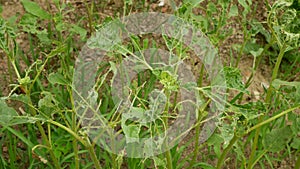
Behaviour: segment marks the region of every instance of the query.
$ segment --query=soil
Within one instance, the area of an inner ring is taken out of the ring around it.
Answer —
[[[252,101],[259,100],[264,92],[263,86],[268,87],[271,75],[271,67],[267,64],[260,64],[262,65],[257,71],[251,85],[248,89],[252,95],[246,96],[247,99]],[[223,45],[219,49],[221,58],[225,64],[228,64],[230,59],[230,50],[234,44],[241,44],[243,41],[243,36],[241,27],[238,22],[234,22],[235,18],[233,20],[229,26],[235,28],[233,35],[224,41]],[[9,65],[6,57],[3,51],[0,50],[0,97],[9,94],[10,90],[9,84],[17,80],[13,70],[11,70],[12,73],[9,72]],[[18,19],[25,12],[19,0],[0,0],[3,10],[2,17],[6,19],[13,16],[19,16]],[[108,16],[114,18],[122,14],[122,7],[123,5],[120,0],[107,0],[110,2],[105,5],[99,11],[100,16],[99,23]],[[253,61],[253,57],[249,55],[243,55],[239,67],[243,76],[244,83],[250,77]],[[149,10],[159,12],[168,13],[172,14],[172,9],[167,3],[160,7],[158,0],[148,0],[145,5],[149,6]],[[256,16],[257,20],[261,21],[266,19],[266,10],[263,1],[255,1],[258,7]],[[274,167],[284,169],[292,168],[294,159],[288,159],[278,162],[274,162]],[[78,12],[77,15],[85,15],[85,7],[81,0],[69,1],[66,0],[67,3],[72,3]],[[29,49],[29,43],[26,35],[20,34],[18,37],[18,41],[22,50],[27,52]],[[185,143],[194,137],[194,130],[184,139],[183,143]],[[227,166],[224,168],[232,168],[230,158],[234,158],[234,156],[230,156],[226,162]],[[193,149],[192,145],[184,151],[184,156],[187,156]],[[35,0],[46,10],[45,0]],[[76,19],[75,14],[69,14],[67,18],[71,21]],[[204,148],[199,154],[207,154],[208,150]],[[216,159],[212,159],[210,163],[215,165]],[[55,7],[51,6],[52,12],[56,11]],[[21,67],[23,71],[26,67],[24,63]],[[176,4],[180,6],[181,2],[177,0]],[[135,8],[132,13],[138,12]],[[235,57],[238,53],[233,53]],[[269,168],[267,164],[265,168]],[[200,155],[198,160],[201,160]],[[90,29],[87,26],[86,29]]]

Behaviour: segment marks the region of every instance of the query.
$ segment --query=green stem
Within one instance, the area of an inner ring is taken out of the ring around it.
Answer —
[[[165,114],[164,121],[166,127],[166,131],[168,128],[168,115],[170,103],[170,91],[168,90],[166,90],[167,102],[165,110]],[[169,143],[165,142],[165,146],[167,150],[165,153],[165,154],[167,161],[167,168],[169,169],[173,169],[172,160],[172,158],[171,153],[169,149],[168,144]]]
[[[84,140],[70,129],[63,125],[50,119],[50,120],[46,121],[61,128],[65,130],[69,133],[76,138],[76,140],[80,141],[85,147],[87,147],[88,150],[92,160],[95,165],[95,167],[96,169],[100,169],[102,168],[98,160],[97,161],[97,157],[95,153],[93,145],[89,142],[89,140],[86,141]]]
[[[195,147],[194,149],[192,161],[191,161],[188,169],[191,169],[194,165],[196,161],[198,155],[199,147],[199,140],[201,127],[201,123],[199,122],[203,119],[201,117],[203,112],[207,106],[208,104],[208,102],[206,106],[205,104],[205,107],[201,110],[199,110],[198,115],[199,118],[197,120],[197,124],[195,128]],[[201,87],[202,87],[204,72],[204,64],[201,65],[199,80],[198,78],[198,86]]]
[[[43,140],[45,141],[46,145],[49,149],[49,153],[52,160],[56,169],[60,169],[60,166],[58,161],[57,158],[56,158],[52,148],[52,146],[49,141],[47,135],[45,133],[44,129],[41,124],[40,122],[36,122],[38,128],[41,134]]]
[[[52,160],[56,169],[59,169],[60,167],[58,160],[57,160],[53,151],[52,146],[49,140],[48,139],[48,138],[43,127],[42,128],[42,124],[38,121],[37,120],[36,124],[40,133],[41,133],[42,139],[44,142],[45,140],[46,145],[49,149],[49,153]],[[31,113],[34,117],[37,114],[35,109],[33,107],[29,108],[31,109]],[[30,95],[27,90],[28,99],[29,98],[30,98]],[[32,100],[29,100],[29,104],[32,105],[33,105],[31,101]]]
[[[245,134],[247,134],[253,131],[254,130],[255,130],[268,123],[270,123],[270,122],[275,120],[285,115],[290,112],[300,108],[300,105],[298,105],[294,107],[284,111],[270,118],[269,118],[266,120],[260,123],[259,123],[247,130]]]
[[[257,149],[258,142],[260,131],[260,126],[255,132],[254,140],[252,145],[251,147],[251,151],[249,159],[249,163],[247,169],[249,169],[249,167],[253,165],[256,153],[256,149]],[[260,122],[262,118],[259,118],[259,120]]]
[[[73,112],[72,110],[72,131],[75,133],[77,133],[76,115],[76,113],[73,95],[72,96],[72,92],[69,86],[67,88],[70,96],[70,100],[72,105]],[[77,140],[75,137],[72,142],[73,143],[74,157],[75,165],[75,169],[79,169],[80,166],[79,163],[78,146]]]
[[[273,82],[277,77],[280,65],[286,49],[287,49],[288,46],[287,46],[285,42],[281,48],[280,47],[280,52],[277,58],[277,60],[274,68],[273,71],[271,82],[267,92],[266,101],[266,103],[271,104],[271,97],[273,89],[272,84]]]
[[[208,100],[205,105],[200,109],[202,110],[199,110],[198,116],[197,123],[195,127],[196,132],[195,135],[195,149],[194,149],[192,161],[191,160],[190,165],[188,169],[191,169],[194,165],[198,156],[199,148],[200,150],[199,142],[201,127],[201,120],[205,117],[204,113],[203,113],[206,108],[209,104],[211,100]]]
[[[220,157],[218,160],[218,161],[216,169],[221,169],[222,166],[225,160],[225,158],[229,151],[230,151],[234,144],[239,138],[235,133],[232,139],[231,138],[229,145],[225,148]]]
[[[278,55],[276,63],[274,68],[273,71],[271,82],[269,87],[267,91],[266,102],[266,103],[270,105],[272,101],[271,98],[273,89],[272,84],[273,82],[277,77],[280,65],[286,49],[287,47],[287,46],[284,42],[283,46],[281,46],[279,55]],[[249,165],[247,166],[252,166],[256,153],[257,146],[260,132],[260,127],[259,125],[256,129],[254,140],[251,150],[249,161]],[[258,120],[260,124],[264,118],[264,116],[260,116]],[[273,118],[277,116],[275,116],[273,117],[268,119],[268,120],[264,121],[265,122]]]
[[[244,40],[242,46],[243,47],[241,47],[237,57],[237,60],[235,66],[237,68],[239,64],[241,58],[245,47],[249,39],[250,35],[248,34],[247,33],[247,27],[246,29],[244,25],[243,28]]]
[[[295,165],[295,168],[300,168],[300,153],[299,155]]]
[[[92,19],[94,3],[92,0],[91,4],[92,2],[90,9],[89,7],[86,0],[84,1],[87,12],[88,18],[89,27],[91,35],[94,31],[93,24],[93,19]]]
[[[90,140],[88,140],[86,141],[88,145],[87,146],[88,150],[92,160],[95,165],[95,168],[98,169],[102,169],[101,165],[100,164],[98,159],[97,158],[96,154],[94,150],[94,146],[88,141]]]
[[[50,119],[46,121],[52,124],[57,126],[66,131],[74,137],[84,145],[86,146],[87,145],[85,141],[78,135],[69,128],[57,122]]]

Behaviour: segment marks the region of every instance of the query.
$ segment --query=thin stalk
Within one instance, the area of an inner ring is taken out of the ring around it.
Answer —
[[[247,33],[247,27],[246,29],[244,25],[243,27],[244,40],[242,46],[243,47],[241,47],[237,57],[237,61],[236,62],[235,67],[238,67],[239,63],[243,53],[245,47],[249,39],[250,35],[248,34]]]
[[[293,107],[282,112],[260,123],[259,123],[247,130],[245,134],[247,134],[253,131],[254,130],[255,130],[268,123],[270,123],[270,122],[275,120],[285,115],[290,112],[300,108],[300,105],[296,105],[298,106]]]
[[[76,115],[76,113],[73,95],[72,96],[72,92],[69,86],[68,85],[68,89],[67,87],[70,96],[70,100],[72,105],[73,112],[72,110],[72,131],[75,133],[77,133]],[[79,169],[80,166],[79,163],[78,146],[77,140],[75,137],[72,142],[73,145],[74,155],[75,169]]]
[[[50,119],[46,121],[52,124],[57,126],[66,131],[74,137],[84,145],[86,146],[87,145],[85,141],[78,135],[75,133],[69,128],[57,122]]]
[[[276,79],[278,72],[280,64],[285,52],[285,49],[288,47],[285,44],[281,47],[280,52],[277,58],[277,60],[275,66],[273,70],[272,78],[271,80],[270,87],[268,89],[266,99],[266,103],[270,105],[272,100],[271,99],[273,89],[272,84],[275,79]],[[255,156],[256,152],[257,144],[258,144],[258,140],[260,132],[260,127],[258,127],[255,132],[255,134],[253,144],[251,150],[249,161],[249,166],[251,166],[254,161]],[[265,116],[260,116],[258,120],[259,123],[261,123]]]
[[[270,85],[267,91],[267,95],[265,101],[268,105],[271,105],[272,100],[271,98],[273,90],[272,84],[273,82],[277,77],[279,68],[287,46],[285,42],[282,46],[282,44],[279,38],[276,34],[272,26],[270,18],[272,11],[270,11],[270,13],[267,18],[267,22],[270,29],[272,33],[272,37],[277,40],[276,41],[277,43],[280,48],[280,52],[277,58],[277,60],[274,68],[273,69],[272,77]],[[258,140],[260,132],[260,125],[259,125],[255,125],[257,126],[255,134],[254,142],[253,143],[249,161],[248,168],[252,166],[253,165],[256,153],[257,143],[258,145]],[[259,122],[259,124],[263,123],[262,120],[263,120],[265,116],[260,116],[258,120]],[[265,121],[264,122],[268,121],[276,116],[273,117]],[[268,1],[265,1],[265,2],[268,7]]]
[[[290,112],[300,108],[300,105],[297,106],[292,108],[291,108],[280,113],[262,122],[261,122],[247,130],[245,134],[247,134],[253,131],[254,130],[256,130],[254,142],[252,148],[255,148],[255,150],[252,149],[249,160],[249,163],[247,169],[251,169],[251,167],[258,161],[256,160],[255,159],[256,149],[258,141],[258,138],[261,126],[262,126],[283,116]],[[259,119],[260,121],[262,120],[260,119]]]
[[[272,84],[273,82],[277,77],[280,65],[286,49],[287,49],[288,46],[287,46],[285,42],[281,48],[280,47],[280,52],[277,58],[277,60],[275,66],[273,70],[272,78],[270,86],[267,91],[266,102],[266,103],[271,104],[271,97],[273,89]]]
[[[273,71],[271,82],[269,87],[267,91],[266,102],[266,103],[270,105],[272,101],[271,98],[273,89],[272,85],[273,81],[277,78],[278,71],[287,46],[285,43],[281,48],[280,51],[279,55],[278,55],[276,63],[274,68]],[[247,166],[252,166],[252,162],[253,163],[255,158],[258,141],[260,132],[260,127],[259,125],[256,129],[255,134],[254,141],[252,146],[249,161],[249,165]],[[259,124],[261,123],[265,116],[260,116],[258,120]],[[273,116],[275,117],[270,118],[264,122],[268,121],[277,116]]]
[[[218,161],[216,169],[221,169],[222,166],[225,160],[225,158],[228,153],[231,149],[235,143],[240,137],[238,137],[235,133],[233,137],[230,141],[229,144],[226,148],[225,148],[220,157],[218,160]]]
[[[94,7],[94,3],[92,0],[91,5],[91,7],[89,7],[87,2],[86,0],[84,1],[87,12],[88,18],[89,27],[91,35],[94,31],[93,24],[93,19],[92,19]]]
[[[98,169],[102,169],[101,165],[100,164],[98,159],[97,161],[97,157],[94,150],[94,147],[89,141],[87,137],[87,141],[83,140],[80,136],[75,133],[70,129],[63,125],[50,119],[50,120],[46,121],[61,128],[65,130],[73,136],[78,140],[87,148],[92,160],[95,165],[95,168]]]
[[[9,75],[9,83],[12,83],[13,82],[12,73],[10,61],[9,56],[7,56],[7,63]]]
[[[189,169],[191,169],[195,163],[196,161],[197,155],[198,157],[199,145],[199,139],[201,127],[200,122],[203,119],[201,118],[200,118],[203,112],[206,107],[207,105],[204,108],[204,109],[200,110],[199,109],[198,116],[199,118],[197,120],[197,124],[195,128],[195,149],[194,149],[192,161],[190,163]],[[204,72],[204,65],[203,62],[201,66],[200,75],[198,81],[198,86],[201,87],[202,87]]]
[[[168,128],[168,116],[169,108],[170,104],[169,106],[170,98],[170,91],[168,90],[166,90],[167,102],[165,110],[165,117],[163,119],[166,127],[166,131]],[[169,143],[165,142],[165,148],[168,150],[165,152],[165,156],[167,160],[167,168],[169,169],[173,169],[172,160],[171,153],[169,149],[168,144]]]
[[[199,110],[197,123],[195,127],[196,132],[195,135],[195,149],[194,149],[192,161],[191,160],[190,165],[188,169],[191,169],[194,165],[198,156],[199,148],[200,150],[199,140],[201,128],[201,121],[205,116],[203,114],[204,111],[206,107],[207,107],[211,100],[208,100],[205,104],[201,109],[202,110]]]
[[[251,147],[251,151],[249,159],[249,163],[247,169],[249,169],[249,167],[253,165],[255,159],[256,151],[258,143],[259,136],[260,132],[260,128],[259,126],[255,132],[255,134],[252,146]],[[262,120],[261,116],[259,119],[259,122],[263,121]]]
[[[45,141],[46,145],[49,149],[48,148],[50,156],[54,164],[54,166],[56,169],[60,169],[60,166],[58,161],[56,157],[55,158],[54,150],[53,152],[52,146],[49,141],[44,129],[42,126],[40,122],[36,122],[38,128],[41,134],[43,140]]]
[[[295,165],[295,168],[300,168],[300,153],[299,155]]]
[[[89,141],[87,137],[87,141],[86,141],[88,145],[87,146],[88,150],[92,160],[95,165],[95,168],[98,169],[102,169],[101,165],[100,164],[98,159],[97,158],[96,154],[94,150],[94,147]]]
[[[15,138],[13,138],[11,133],[9,131],[8,134],[9,142],[8,146],[8,150],[10,166],[11,169],[16,169],[16,161],[17,163],[16,154],[16,147],[17,147],[15,143],[15,141],[16,143]]]

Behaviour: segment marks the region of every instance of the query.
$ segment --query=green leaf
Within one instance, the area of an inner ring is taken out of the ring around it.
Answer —
[[[54,98],[52,94],[49,92],[44,91],[40,94],[45,95],[42,99],[40,99],[38,103],[38,107],[40,107],[40,108],[44,106],[50,108],[51,108],[55,107],[58,103]]]
[[[140,141],[139,140],[139,135],[141,126],[139,125],[132,124],[128,125],[127,125],[124,123],[122,123],[121,126],[126,137],[126,143],[131,143]]]
[[[291,139],[292,135],[292,131],[290,127],[288,126],[281,128],[272,130],[271,132],[265,135],[263,142],[264,147],[270,151],[271,152],[278,152],[284,149],[286,145]]]
[[[198,5],[205,0],[185,0],[184,3],[188,3],[192,5],[192,7],[196,7]]]
[[[230,67],[224,67],[224,71],[227,87],[231,89],[237,90],[244,93],[249,93],[245,87],[242,80],[242,76],[240,70],[238,68]]]
[[[18,101],[22,102],[28,105],[32,104],[30,102],[30,98],[26,95],[24,94],[20,95],[14,94],[12,95],[8,98],[7,99]]]
[[[239,4],[243,6],[244,8],[243,14],[244,16],[250,11],[250,7],[245,0],[238,0]],[[248,0],[248,2],[249,2],[249,1]]]
[[[15,109],[12,108],[7,105],[5,101],[4,101],[2,97],[0,100],[0,125],[8,127],[9,126],[21,124],[30,123],[34,123],[38,121],[44,121],[47,120],[40,116],[33,116],[35,117],[29,116],[19,116]]]
[[[141,124],[137,124],[134,122],[139,122],[143,123],[142,121],[146,119],[145,112],[146,111],[142,108],[138,107],[131,107],[129,111],[125,113],[122,114],[121,125],[121,126],[126,137],[126,141],[127,143],[131,143],[138,142],[139,140],[139,135],[141,127]]]
[[[255,57],[259,57],[257,56],[261,55],[262,51],[263,53],[263,48],[259,48],[257,51],[253,51],[253,50],[249,52]]]
[[[205,169],[214,169],[216,168],[211,165],[203,162],[200,162],[196,164],[192,167],[195,167]]]
[[[232,5],[229,12],[229,17],[237,16],[238,14],[238,9],[237,5]]]
[[[272,83],[272,86],[277,90],[282,86],[288,86],[299,87],[300,89],[300,82],[292,82],[284,81],[279,79],[275,79]]]
[[[51,17],[51,15],[47,12],[42,9],[36,2],[34,2],[27,0],[22,0],[22,3],[25,9],[28,13],[30,13],[35,16],[39,17],[41,19],[50,19]]]
[[[41,31],[39,31],[37,32],[37,36],[42,44],[49,45],[51,44],[51,41],[48,37],[48,33],[46,29],[45,29]]]
[[[49,82],[52,84],[68,85],[69,83],[68,81],[62,74],[58,73],[51,73],[48,78]]]
[[[224,140],[223,140],[222,136],[221,136],[218,134],[213,134],[207,141],[208,145],[212,146],[213,145],[214,152],[216,153],[217,157],[220,157],[221,155],[221,146]]]
[[[3,126],[7,126],[15,116],[18,116],[18,114],[15,109],[12,108],[8,106],[4,100],[2,99],[0,99],[0,124]]]
[[[212,13],[213,13],[213,14],[218,12],[217,8],[215,4],[211,2],[209,2],[207,6],[207,10]]]
[[[79,34],[82,40],[85,39],[86,35],[87,35],[87,31],[83,28],[79,26],[75,25],[72,25],[71,31],[75,33]]]
[[[152,158],[154,162],[156,167],[161,166],[166,166],[166,165],[165,161],[161,159],[158,157],[155,156],[153,157]]]
[[[300,147],[300,139],[299,138],[297,139],[298,138],[294,138],[291,144],[291,147],[295,149],[298,149],[299,151]]]

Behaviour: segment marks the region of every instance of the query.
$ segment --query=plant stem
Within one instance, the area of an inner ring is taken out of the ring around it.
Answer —
[[[273,71],[271,82],[269,87],[267,91],[266,102],[266,103],[270,105],[272,101],[271,98],[273,89],[272,85],[273,81],[277,78],[278,71],[287,46],[285,43],[280,49],[280,52],[277,58],[277,60],[274,68]],[[260,127],[261,125],[255,125],[258,126],[254,129],[256,129],[255,134],[254,141],[251,150],[250,159],[249,157],[249,162],[248,166],[252,166],[253,164],[256,153],[257,146],[260,132]],[[258,120],[259,124],[263,124],[262,125],[269,122],[275,119],[278,115],[275,116],[263,122],[261,121],[263,120],[265,116],[260,116]]]
[[[170,103],[170,91],[168,90],[166,90],[167,102],[165,110],[165,116],[164,121],[166,128],[166,132],[168,128],[168,115]],[[172,163],[172,159],[170,151],[168,145],[167,140],[165,140],[165,147],[167,150],[165,153],[165,154],[167,161],[167,168],[169,169],[173,169]]]
[[[192,168],[195,163],[196,159],[198,155],[199,147],[199,139],[200,135],[201,125],[200,121],[202,120],[201,116],[203,112],[207,105],[201,110],[199,110],[198,115],[197,124],[195,128],[195,146],[193,154],[193,157],[190,163],[189,168],[190,169]],[[200,75],[198,81],[198,87],[202,87],[204,72],[204,64],[202,63],[200,71]]]
[[[94,150],[94,147],[89,141],[87,137],[87,141],[86,141],[88,145],[87,146],[88,150],[92,160],[95,165],[95,168],[98,169],[102,169],[101,164],[100,166],[99,160],[98,160]]]
[[[37,121],[36,124],[40,133],[41,133],[42,139],[44,142],[45,140],[46,145],[49,149],[48,148],[50,156],[53,162],[56,169],[59,169],[60,168],[58,160],[57,160],[53,151],[51,143],[49,141],[44,129],[39,121]],[[34,117],[37,114],[34,108],[32,107],[30,107],[31,113]],[[31,99],[29,101],[30,106],[31,105],[33,105]],[[28,99],[29,98],[30,98],[30,95],[27,90]]]
[[[300,105],[296,105],[298,106],[293,107],[282,112],[260,123],[259,123],[247,130],[245,134],[247,134],[253,131],[254,130],[255,130],[266,124],[271,122],[272,121],[276,120],[276,119],[281,117],[285,115],[290,112],[300,108]]]
[[[75,112],[76,112],[75,108],[74,99],[73,97],[71,88],[68,85],[67,89],[69,93],[73,111],[72,112],[72,131],[75,133],[77,133],[76,114]],[[74,155],[75,169],[79,169],[80,165],[79,164],[78,147],[77,140],[75,137],[72,142],[73,144]]]
[[[231,138],[229,145],[225,148],[220,157],[218,160],[217,166],[216,169],[221,169],[222,166],[224,162],[226,156],[233,146],[234,144],[239,138],[235,133],[232,139]]]
[[[88,18],[89,27],[91,35],[94,31],[92,18],[93,12],[94,2],[92,1],[91,7],[89,7],[87,1],[86,0],[84,1],[87,12]]]
[[[295,165],[295,168],[300,168],[300,153],[299,155]]]
[[[280,52],[277,58],[277,60],[275,66],[273,70],[271,82],[267,92],[266,101],[267,104],[271,104],[271,97],[273,89],[272,84],[273,82],[277,77],[280,65],[286,49],[287,49],[288,46],[287,46],[285,42],[281,48],[280,47]]]

